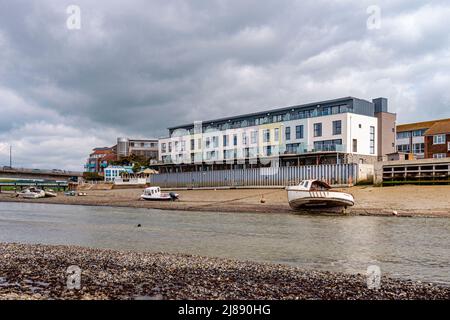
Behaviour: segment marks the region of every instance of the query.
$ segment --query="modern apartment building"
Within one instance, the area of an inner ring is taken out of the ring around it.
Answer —
[[[162,171],[195,170],[207,170],[211,168],[241,168],[257,166],[268,166],[276,161],[278,165],[285,166],[309,164],[340,163],[373,163],[381,156],[395,151],[395,114],[388,112],[387,99],[381,98],[370,101],[349,97],[293,106],[183,125],[169,128],[169,137],[160,139],[159,148],[159,156]]]
[[[132,154],[144,157],[150,160],[158,160],[158,139],[132,139],[120,137],[117,140],[117,154],[118,158],[126,157]]]
[[[435,138],[439,140],[433,141],[435,135],[446,135],[446,133],[450,132],[448,123],[450,122],[450,119],[442,119],[438,120],[398,125],[396,130],[397,134],[396,143],[398,152],[413,154],[416,159],[430,158],[437,157],[442,157],[446,152],[443,148],[444,142],[441,141],[441,138]]]

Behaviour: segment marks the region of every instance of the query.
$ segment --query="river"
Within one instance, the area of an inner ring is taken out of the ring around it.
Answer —
[[[0,203],[0,242],[56,244],[67,244],[103,248],[161,252],[185,253],[255,261],[288,264],[305,268],[352,273],[364,273],[369,265],[379,265],[382,273],[394,277],[450,285],[450,218],[415,218],[346,216],[309,216],[284,214],[216,213],[146,209],[15,203]]]

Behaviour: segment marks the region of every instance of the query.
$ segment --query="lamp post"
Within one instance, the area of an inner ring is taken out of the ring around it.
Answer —
[[[9,156],[10,160],[9,158],[10,162],[10,166],[8,167],[12,168],[12,145],[10,145],[10,158]]]

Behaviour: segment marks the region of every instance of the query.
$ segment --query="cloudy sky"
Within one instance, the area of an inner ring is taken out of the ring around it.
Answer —
[[[13,144],[14,166],[75,169],[79,171],[92,147],[113,145],[117,136],[146,137],[160,137],[166,135],[166,127],[182,123],[352,95],[366,100],[381,96],[388,98],[391,111],[397,112],[400,123],[446,117],[450,117],[450,1],[364,1],[226,0],[168,1],[164,0],[122,1],[0,0],[0,166],[9,164],[8,145]],[[81,10],[81,29],[68,29],[68,5],[77,5]],[[367,28],[367,22],[373,22],[368,7],[375,4],[382,10],[379,28]]]

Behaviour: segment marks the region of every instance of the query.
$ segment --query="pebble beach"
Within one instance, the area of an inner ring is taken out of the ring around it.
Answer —
[[[0,243],[0,299],[147,299],[152,300],[175,299],[411,299],[450,299],[450,288],[431,284],[400,280],[387,277],[382,277],[380,289],[367,289],[365,275],[356,275],[307,270],[283,265],[268,264],[177,254],[119,251],[71,246],[53,246]],[[79,289],[68,289],[67,284],[67,267],[75,265],[81,268],[81,280]]]

